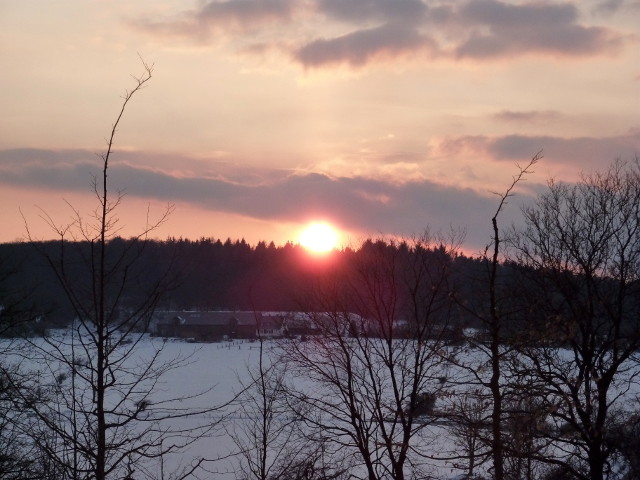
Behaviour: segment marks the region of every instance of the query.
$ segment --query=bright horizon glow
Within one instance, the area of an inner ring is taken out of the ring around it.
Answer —
[[[338,247],[338,234],[334,227],[326,223],[320,222],[315,222],[308,225],[301,233],[299,237],[299,243],[308,250],[315,253],[326,253]]]

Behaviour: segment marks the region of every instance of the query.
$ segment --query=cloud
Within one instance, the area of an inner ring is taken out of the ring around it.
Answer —
[[[473,136],[452,137],[444,140],[437,147],[438,153],[451,156],[480,155],[499,161],[522,162],[530,158],[539,151],[543,151],[545,164],[555,166],[573,166],[574,170],[597,168],[602,168],[617,158],[629,160],[635,158],[640,152],[640,135],[637,131],[625,135],[606,137],[576,137],[566,138],[547,136],[508,135],[499,137]]]
[[[518,111],[504,110],[492,115],[495,119],[509,123],[529,123],[546,122],[559,119],[562,115],[557,111],[552,110],[538,111]]]
[[[414,1],[401,2],[402,7],[388,0],[364,0],[360,1],[318,0],[318,10],[334,19],[358,25],[379,22],[376,26],[358,29],[342,35],[311,40],[294,52],[294,59],[307,68],[343,64],[360,67],[381,59],[390,60],[424,51],[429,52],[431,57],[465,60],[484,60],[536,54],[575,57],[590,56],[614,51],[623,45],[625,38],[622,34],[604,27],[584,25],[580,23],[580,12],[574,4],[566,2],[553,4],[528,2],[517,4],[495,0],[473,0],[453,6],[447,3]]]
[[[204,4],[198,14],[199,19],[215,23],[225,23],[232,22],[238,24],[258,24],[267,20],[273,20],[288,19],[291,15],[294,2],[291,0],[230,0],[226,1],[210,1]]]
[[[491,141],[489,150],[497,159],[506,160],[511,160],[515,158],[521,158],[529,152],[535,152],[536,147],[544,150],[546,158],[552,158],[555,162],[583,165],[589,167],[610,163],[616,158],[634,158],[640,151],[640,136],[634,135],[604,138],[591,138],[587,137],[563,138],[544,136],[534,136],[530,137],[518,135],[511,135]]]
[[[184,11],[170,18],[160,20],[148,18],[138,19],[129,23],[137,29],[156,36],[177,36],[191,39],[197,42],[213,41],[212,32],[250,32],[267,24],[287,23],[295,13],[296,0],[229,0],[219,1],[213,0],[202,3],[198,9],[194,10]]]
[[[191,203],[208,210],[241,215],[257,219],[276,221],[303,222],[312,217],[326,218],[343,228],[358,231],[410,236],[421,232],[428,227],[436,231],[448,231],[449,227],[464,228],[469,232],[469,244],[480,245],[489,239],[490,219],[496,198],[485,192],[479,193],[471,189],[443,185],[426,180],[398,184],[361,177],[334,177],[313,173],[291,176],[272,183],[254,186],[240,185],[217,180],[196,178],[178,179],[165,175],[126,168],[114,171],[111,175],[113,182],[127,181],[127,191],[155,198],[159,195],[166,201]],[[518,213],[515,208],[508,218],[515,219]]]
[[[433,230],[447,231],[450,226],[465,227],[474,232],[470,240],[483,243],[487,239],[490,214],[495,207],[495,199],[486,192],[477,192],[471,189],[444,185],[425,179],[400,183],[362,177],[335,177],[316,173],[275,175],[268,181],[250,184],[233,182],[226,179],[200,176],[177,176],[162,170],[136,167],[127,157],[127,152],[119,152],[118,158],[125,159],[112,163],[109,177],[113,190],[120,188],[129,196],[193,205],[203,209],[271,221],[303,222],[312,216],[327,218],[344,228],[361,232],[407,235],[417,234],[430,226]],[[89,192],[92,174],[99,174],[97,162],[88,157],[86,151],[24,150],[0,150],[0,183],[11,186],[56,191],[63,197],[62,191]]]
[[[383,22],[396,21],[406,21],[412,23],[419,21],[426,13],[428,9],[427,5],[421,0],[405,0],[401,1],[393,0],[317,0],[316,5],[317,11],[338,20],[357,23],[371,21]]]
[[[528,3],[516,5],[494,0],[475,0],[468,3],[458,11],[459,21],[467,25],[471,30],[471,35],[454,49],[458,58],[469,58],[482,59],[528,53],[546,53],[567,56],[593,55],[614,49],[622,45],[622,36],[602,27],[588,27],[578,23],[579,12],[573,3]]]
[[[480,245],[489,239],[490,218],[496,206],[496,200],[483,180],[475,189],[440,183],[425,175],[399,181],[391,175],[373,178],[364,175],[336,176],[311,172],[299,173],[289,170],[256,169],[224,160],[193,159],[169,155],[159,158],[156,154],[141,152],[116,152],[116,160],[112,162],[109,176],[113,189],[123,189],[128,196],[193,205],[201,209],[269,221],[302,222],[313,216],[328,218],[343,228],[361,232],[409,235],[419,233],[427,227],[443,231],[451,226],[467,228],[469,244]],[[543,171],[572,172],[560,179],[573,180],[581,170],[603,169],[616,158],[633,159],[640,151],[640,135],[634,131],[626,135],[600,138],[509,135],[500,137],[472,136],[451,137],[434,145],[430,155],[447,159],[448,165],[464,169],[467,159],[474,158],[481,169],[481,162],[505,162],[524,163],[540,150],[544,150]],[[93,175],[100,175],[98,162],[93,153],[83,150],[52,151],[48,150],[22,149],[18,150],[0,150],[0,184],[57,192],[61,198],[64,191],[89,192]],[[516,204],[527,201],[544,187],[531,179],[520,192]],[[515,205],[504,218],[505,225],[518,219],[518,209]]]
[[[624,8],[626,3],[625,0],[604,0],[598,2],[592,11],[596,15],[610,16]]]
[[[294,53],[294,58],[306,67],[315,67],[335,64],[346,63],[352,66],[361,66],[375,59],[396,57],[415,52],[426,47],[434,47],[433,41],[401,23],[391,23],[369,29],[356,31],[336,38],[316,40],[304,46]]]
[[[612,28],[584,23],[577,3],[566,1],[553,3],[532,1],[469,0],[454,3],[440,0],[309,0],[305,2],[293,0],[227,0],[205,2],[196,10],[184,11],[169,19],[144,19],[134,22],[137,28],[157,36],[176,35],[199,42],[215,41],[211,31],[233,35],[237,44],[246,46],[241,51],[261,55],[269,51],[287,50],[294,61],[305,67],[327,67],[343,64],[358,68],[380,61],[395,61],[406,56],[427,51],[430,58],[481,61],[529,55],[547,55],[569,57],[585,57],[613,52],[622,47],[629,37]],[[619,1],[600,2],[597,8],[602,11],[613,11],[623,7]],[[267,43],[260,42],[261,48],[247,49],[246,45],[254,45],[256,37],[262,38],[261,30],[270,29]]]

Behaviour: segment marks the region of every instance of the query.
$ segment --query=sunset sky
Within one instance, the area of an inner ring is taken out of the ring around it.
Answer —
[[[324,220],[340,228],[342,242],[357,242],[367,236],[416,235],[428,228],[435,232],[466,229],[466,247],[477,250],[490,240],[490,220],[498,200],[492,192],[505,190],[521,165],[542,149],[544,157],[507,207],[503,221],[517,220],[520,205],[545,188],[548,178],[574,182],[582,172],[605,168],[616,158],[631,160],[640,154],[640,0],[575,1],[465,0],[281,0],[175,1],[0,0],[0,242],[13,241],[25,237],[25,220],[35,238],[54,237],[41,217],[45,211],[58,225],[70,221],[69,203],[88,216],[92,208],[91,181],[125,90],[143,70],[139,57],[155,65],[153,79],[129,106],[119,130],[109,178],[112,188],[126,193],[120,212],[123,237],[139,231],[148,212],[158,216],[169,202],[176,210],[155,236],[245,238],[248,242],[297,240],[300,231],[309,221]]]

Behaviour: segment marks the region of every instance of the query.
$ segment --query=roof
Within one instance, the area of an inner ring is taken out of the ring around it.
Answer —
[[[167,312],[159,312],[158,325],[174,324],[178,322],[183,325],[199,325],[222,326],[229,325],[233,320],[238,325],[251,325],[255,326],[260,320],[262,316],[260,312],[232,311],[169,311]]]
[[[178,322],[183,325],[228,326],[233,320],[237,326],[251,326],[256,327],[259,323],[264,328],[270,328],[274,326],[280,327],[284,321],[288,326],[307,327],[326,321],[333,316],[326,312],[314,312],[310,313],[300,312],[265,312],[243,311],[166,311],[157,313],[157,325],[174,325]],[[361,321],[361,316],[351,313],[338,315],[341,320],[347,319]]]

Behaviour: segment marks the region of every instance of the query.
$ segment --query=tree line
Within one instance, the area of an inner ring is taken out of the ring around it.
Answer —
[[[339,275],[356,262],[375,261],[375,250],[388,250],[399,256],[414,256],[411,239],[403,240],[368,239],[358,246],[334,251],[320,258],[316,258],[299,245],[290,243],[278,246],[273,243],[260,242],[253,246],[242,240],[203,238],[196,240],[178,238],[158,239],[125,239],[117,237],[108,240],[109,254],[115,256],[133,248],[140,253],[133,274],[137,275],[140,282],[163,275],[172,276],[172,288],[159,301],[158,308],[172,310],[296,311],[304,308],[309,289],[322,278],[332,275]],[[63,325],[73,320],[73,310],[45,256],[54,256],[60,247],[59,240],[42,242],[0,243],[0,258],[7,276],[3,304],[11,304],[11,295],[21,297],[23,304],[30,301],[30,307],[37,316],[41,326]],[[445,255],[455,265],[462,278],[481,268],[479,259],[444,250],[444,245],[424,253],[435,260]],[[82,279],[84,266],[82,261],[90,252],[91,242],[76,241],[67,243],[67,274]],[[135,305],[137,298],[123,298],[121,308],[127,308]],[[354,312],[359,309],[355,302],[351,307]]]

